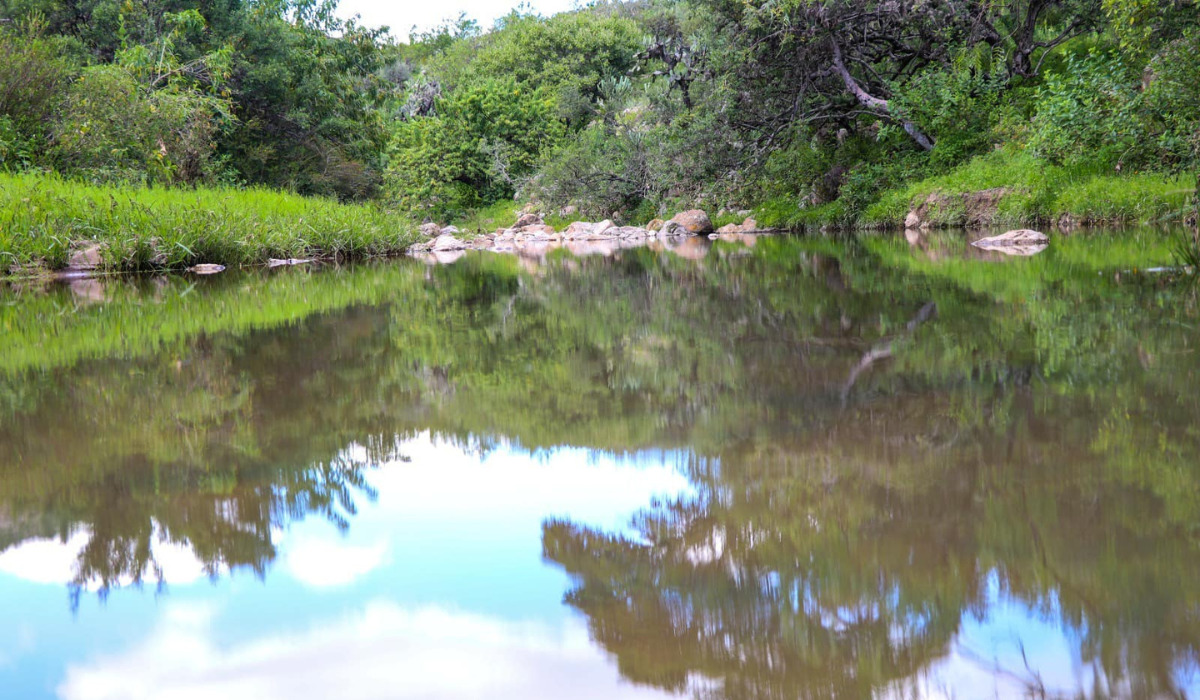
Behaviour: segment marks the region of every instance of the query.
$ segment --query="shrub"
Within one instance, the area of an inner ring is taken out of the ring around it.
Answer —
[[[63,172],[78,175],[97,182],[127,182],[169,184],[193,184],[214,179],[214,137],[225,108],[221,101],[190,90],[175,88],[148,90],[123,68],[116,65],[89,67],[69,89],[62,115],[54,134],[54,156]]]
[[[1144,101],[1149,129],[1157,135],[1157,142],[1164,164],[1173,168],[1194,168],[1200,164],[1200,32],[1194,32],[1166,47],[1163,52],[1152,60],[1147,69]]]
[[[63,56],[70,53],[70,42],[62,39],[45,39],[40,36],[41,29],[38,25],[25,23],[9,28],[0,29],[0,54],[5,57],[0,63],[0,167],[10,170],[30,165],[44,149],[48,130],[77,66]]]
[[[554,100],[541,91],[530,93],[520,90],[514,80],[506,77],[481,80],[460,88],[437,99],[434,116],[413,118],[400,122],[394,132],[390,148],[387,184],[389,191],[404,209],[423,210],[434,216],[445,215],[512,196],[520,182],[530,175],[540,155],[560,141],[565,128],[557,116]]]
[[[1038,95],[1034,126],[1029,145],[1035,154],[1053,163],[1069,165],[1086,163],[1099,166],[1141,162],[1146,155],[1138,117],[1140,102],[1136,77],[1118,55],[1094,50],[1083,56],[1067,56],[1063,72],[1049,72]]]

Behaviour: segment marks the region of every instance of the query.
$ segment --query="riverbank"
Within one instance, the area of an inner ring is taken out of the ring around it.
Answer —
[[[915,224],[928,228],[1005,226],[1013,228],[1058,225],[1067,229],[1082,225],[1179,223],[1195,217],[1193,177],[1146,173],[1125,174],[1056,166],[1012,147],[980,156],[944,174],[926,178],[885,191],[863,203],[853,204],[845,197],[818,206],[804,206],[795,198],[769,200],[754,209],[755,218],[764,226],[793,229],[826,228],[897,229]]]
[[[265,264],[272,259],[354,259],[401,254],[416,240],[415,226],[407,218],[373,205],[342,204],[328,199],[298,196],[265,189],[168,189],[125,186],[91,186],[50,174],[0,174],[0,276],[34,276],[66,270],[73,264],[94,271],[177,270],[200,264],[235,265]]]

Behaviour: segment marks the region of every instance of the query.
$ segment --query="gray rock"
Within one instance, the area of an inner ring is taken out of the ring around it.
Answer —
[[[467,244],[452,234],[442,234],[432,244],[430,250],[437,252],[464,250],[468,247]]]

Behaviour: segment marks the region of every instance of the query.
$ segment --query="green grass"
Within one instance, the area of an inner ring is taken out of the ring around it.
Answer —
[[[1189,182],[1183,178],[1154,174],[1121,174],[1066,168],[1052,165],[1018,149],[1005,149],[975,158],[948,173],[922,180],[905,187],[884,192],[875,203],[867,207],[857,221],[861,227],[900,227],[909,210],[934,192],[955,195],[1003,187],[1012,191],[1000,201],[995,222],[1006,225],[1030,225],[1058,220],[1066,216],[1081,224],[1112,223],[1157,223],[1179,218],[1188,206],[1193,190]],[[933,224],[941,226],[957,226],[963,223],[961,209],[949,207],[932,215]]]
[[[415,228],[407,219],[376,206],[341,204],[331,200],[305,197],[261,189],[214,189],[174,190],[127,186],[92,186],[45,174],[28,173],[16,175],[0,174],[0,275],[66,267],[72,246],[89,241],[103,243],[102,268],[112,270],[172,269],[199,263],[234,265],[262,263],[270,258],[309,257],[352,259],[400,253],[415,239]]]

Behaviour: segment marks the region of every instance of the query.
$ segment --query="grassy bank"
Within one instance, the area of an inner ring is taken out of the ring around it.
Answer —
[[[841,200],[814,207],[799,207],[794,200],[770,200],[756,209],[757,220],[764,225],[799,229],[822,226],[876,228],[897,228],[903,225],[906,215],[933,195],[943,201],[929,209],[929,221],[934,228],[969,225],[974,212],[961,204],[962,196],[987,190],[1005,190],[985,214],[992,224],[1007,226],[1029,226],[1061,221],[1065,216],[1077,224],[1122,223],[1164,223],[1178,221],[1192,213],[1193,178],[1142,173],[1125,175],[1118,173],[1055,166],[1018,149],[1003,149],[973,159],[947,173],[886,191],[857,211]]]
[[[216,263],[230,266],[265,262],[271,258],[308,257],[354,259],[402,252],[414,239],[415,229],[407,219],[374,206],[341,204],[331,200],[298,196],[261,189],[207,189],[179,190],[118,186],[94,187],[47,174],[0,174],[0,276],[66,268],[72,249],[91,241],[102,245],[101,267],[106,270],[176,269],[199,263]]]

